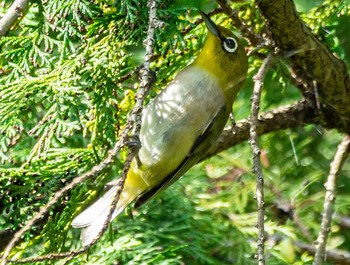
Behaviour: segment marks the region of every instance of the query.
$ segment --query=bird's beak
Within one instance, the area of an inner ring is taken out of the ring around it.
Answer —
[[[210,32],[219,38],[220,38],[220,35],[218,29],[216,25],[211,19],[208,15],[201,11],[200,12],[200,13],[206,25],[206,26]]]

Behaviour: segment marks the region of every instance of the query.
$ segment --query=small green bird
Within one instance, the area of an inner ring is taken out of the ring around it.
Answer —
[[[209,148],[217,139],[223,130],[232,109],[233,102],[240,88],[246,80],[248,64],[247,56],[243,46],[237,37],[224,27],[215,25],[208,15],[201,13],[208,30],[208,35],[202,51],[191,65],[182,70],[170,84],[149,104],[144,109],[140,134],[141,147],[138,153],[141,165],[134,159],[129,170],[124,187],[114,213],[112,219],[122,212],[128,204],[134,201],[138,207],[173,183],[201,159]],[[101,230],[108,214],[111,202],[117,187],[115,185],[102,197],[76,217],[71,226],[84,229],[81,236],[83,245],[89,244]]]

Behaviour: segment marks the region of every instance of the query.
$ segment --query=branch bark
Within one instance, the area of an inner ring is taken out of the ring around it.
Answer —
[[[53,205],[69,191],[87,179],[98,176],[102,172],[107,168],[111,166],[116,158],[122,146],[125,144],[127,136],[127,132],[131,130],[128,126],[123,133],[124,133],[119,142],[115,144],[114,148],[109,152],[107,157],[99,164],[94,166],[91,170],[87,172],[82,175],[75,178],[70,183],[60,190],[55,193],[53,198],[49,201],[37,212],[35,216],[28,221],[21,229],[17,231],[13,237],[9,242],[6,247],[1,261],[1,265],[6,265],[8,261],[8,258],[12,250],[23,235],[26,232],[36,223],[45,216],[45,215]]]
[[[320,109],[323,116],[322,123],[328,127],[337,128],[344,132],[350,133],[350,80],[345,63],[333,55],[325,45],[318,40],[318,39],[304,23],[299,16],[292,0],[259,0],[257,3],[262,13],[266,19],[267,25],[271,32],[276,45],[281,49],[290,60],[293,71],[303,80],[308,84],[306,91],[303,91],[305,97],[319,103]]]
[[[29,0],[15,0],[5,15],[1,18],[0,23],[0,38],[6,35],[7,33],[20,17],[23,16],[26,11],[28,7]]]
[[[257,133],[260,135],[289,128],[303,127],[307,124],[313,123],[318,124],[320,119],[319,113],[312,103],[308,101],[302,101],[296,103],[278,108],[261,114],[257,126]],[[231,147],[249,139],[249,120],[245,119],[237,122],[235,127],[227,129],[223,132],[217,141],[209,150],[205,157],[205,159]]]
[[[253,170],[256,176],[256,198],[258,210],[258,217],[257,221],[258,237],[257,242],[258,250],[258,254],[257,256],[259,265],[265,265],[265,254],[264,250],[265,246],[264,244],[265,240],[264,231],[264,215],[265,217],[264,208],[264,180],[260,158],[260,151],[258,135],[257,131],[258,123],[258,115],[260,107],[260,103],[261,93],[263,86],[264,79],[267,72],[272,61],[272,55],[269,55],[264,61],[258,72],[254,77],[254,81],[255,83],[252,98],[251,110],[250,125],[250,142],[252,150],[253,156]]]
[[[248,41],[250,45],[255,46],[259,46],[265,44],[266,40],[266,38],[261,37],[263,36],[258,35],[253,31],[251,27],[247,26],[238,16],[238,12],[237,10],[233,10],[230,5],[226,3],[228,1],[222,0],[217,0],[218,3],[222,9],[227,15],[227,16],[231,18],[232,22],[233,25],[240,30],[242,34]]]
[[[332,264],[343,265],[350,265],[350,253],[346,251],[338,249],[331,249],[326,251],[326,258],[325,256],[326,261]],[[314,255],[316,251],[316,249],[314,245],[301,241],[292,240],[291,243],[296,247],[298,252],[301,253],[306,252],[312,255]],[[287,238],[288,237],[283,236],[280,234],[273,234],[275,235],[270,235],[268,239],[269,240],[269,244],[274,245],[278,244],[283,240]]]
[[[331,250],[327,250],[326,253],[326,261],[330,262],[334,264],[350,265],[350,253],[348,252],[343,251],[341,250],[333,249]],[[302,242],[298,241],[294,241],[295,246],[304,251],[306,251],[311,254],[315,254],[316,250],[315,246]]]
[[[347,134],[339,145],[337,151],[333,160],[331,164],[330,172],[325,185],[326,189],[326,192],[324,204],[324,208],[322,218],[321,229],[319,233],[318,237],[316,241],[316,252],[314,261],[313,265],[322,265],[325,258],[327,240],[330,230],[331,224],[333,211],[336,195],[336,185],[338,176],[346,159],[348,156],[350,149],[350,138]]]

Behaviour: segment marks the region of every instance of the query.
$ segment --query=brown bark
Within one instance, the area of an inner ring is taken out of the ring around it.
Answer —
[[[271,132],[291,128],[301,127],[311,123],[319,123],[320,118],[319,113],[311,102],[303,101],[276,109],[260,114],[257,129],[258,134],[261,135]],[[249,134],[250,124],[248,119],[237,122],[234,128],[227,129],[223,132],[218,140],[209,150],[205,158],[207,158],[220,152],[249,139]]]
[[[281,51],[285,53],[287,58],[291,63],[292,68],[296,75],[308,84],[306,91],[303,91],[305,97],[316,102],[320,109],[322,115],[321,124],[330,127],[339,129],[341,131],[350,133],[350,80],[345,63],[334,55],[330,51],[311,31],[300,18],[292,0],[259,0],[257,3],[263,15],[266,19],[267,25],[272,34],[273,39]]]
[[[29,0],[15,0],[4,16],[0,19],[0,37],[5,36],[10,29],[17,21],[21,16],[23,16],[27,9],[28,8]]]

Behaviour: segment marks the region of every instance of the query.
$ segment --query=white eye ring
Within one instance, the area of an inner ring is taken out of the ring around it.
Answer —
[[[223,47],[227,52],[232,53],[236,51],[238,47],[238,44],[236,40],[235,39],[231,37],[228,37],[223,40]]]

